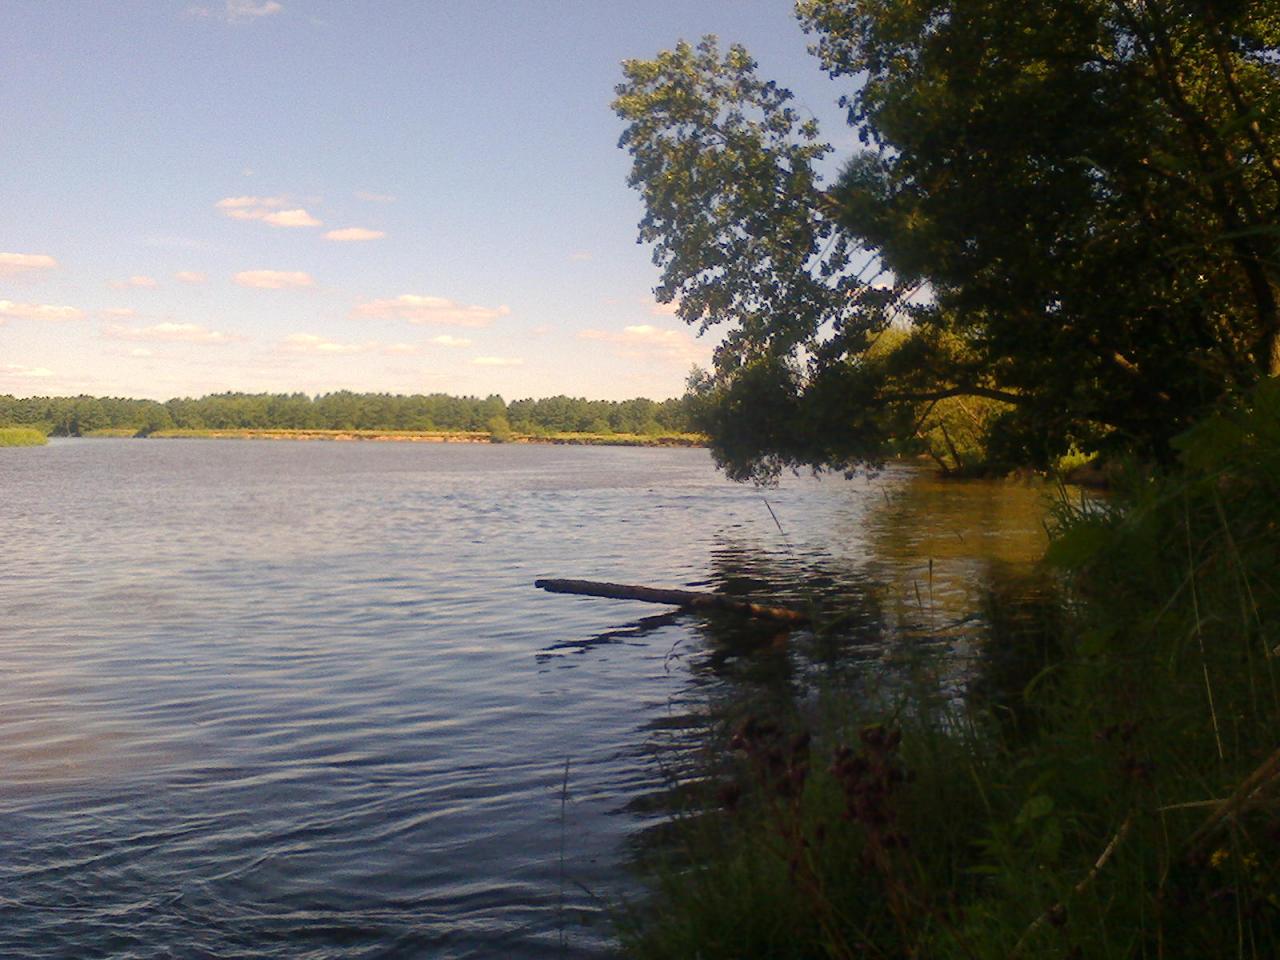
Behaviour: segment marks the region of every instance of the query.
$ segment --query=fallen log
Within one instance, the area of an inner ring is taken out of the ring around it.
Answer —
[[[572,579],[540,579],[535,581],[535,587],[551,592],[656,603],[694,609],[732,611],[759,618],[799,624],[809,623],[808,614],[788,608],[763,605],[735,599],[717,593],[672,589],[664,589],[641,586]]]

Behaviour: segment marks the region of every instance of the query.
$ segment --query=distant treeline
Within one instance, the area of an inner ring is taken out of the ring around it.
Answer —
[[[159,401],[93,396],[17,398],[0,394],[0,425],[29,426],[57,436],[81,436],[100,430],[130,430],[142,436],[161,430],[279,429],[421,431],[483,431],[537,435],[567,432],[654,435],[694,431],[689,399],[604,401],[563,396],[507,402],[500,396],[399,395],[341,392],[320,395],[227,393]]]

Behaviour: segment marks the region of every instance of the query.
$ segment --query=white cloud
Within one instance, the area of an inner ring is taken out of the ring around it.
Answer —
[[[378,344],[374,342],[360,344],[340,343],[326,339],[316,335],[299,333],[286,337],[282,345],[291,352],[335,356],[366,352],[377,348]]]
[[[273,226],[292,228],[321,226],[322,222],[303,208],[278,209],[288,202],[286,197],[237,196],[224,198],[215,204],[228,218],[239,220],[260,220]]]
[[[569,260],[583,262],[593,260],[593,255],[588,251],[575,251],[569,255]]]
[[[279,227],[314,227],[321,226],[322,222],[301,208],[268,213],[261,218],[267,223]]]
[[[0,366],[0,372],[12,377],[31,378],[40,378],[49,377],[54,375],[53,371],[44,367],[33,367],[17,364],[4,364]]]
[[[58,267],[58,262],[54,257],[42,254],[28,254],[0,252],[0,276],[16,274],[24,271],[51,269]]]
[[[178,281],[189,284],[202,284],[208,281],[206,273],[195,271],[179,271],[173,275]]]
[[[275,0],[263,0],[257,3],[252,0],[226,0],[225,17],[229,22],[250,22],[260,18],[277,14],[284,10],[283,5]]]
[[[392,203],[396,199],[393,195],[382,194],[365,191],[358,191],[354,194],[357,198],[368,202],[383,203]]]
[[[133,308],[109,308],[102,311],[103,315],[115,318],[128,318],[134,316],[136,312]]]
[[[54,321],[77,320],[85,316],[83,311],[73,306],[30,303],[20,303],[8,300],[0,300],[0,319],[5,318],[28,320],[50,320]]]
[[[214,206],[222,210],[249,208],[276,208],[284,206],[288,201],[285,197],[234,196],[221,199]]]
[[[382,231],[358,227],[350,227],[327,231],[323,238],[333,241],[364,241],[384,238],[386,234]]]
[[[108,285],[114,289],[143,288],[154,288],[158,286],[158,281],[153,277],[145,275],[134,275],[125,280],[116,280],[108,281]]]
[[[512,358],[493,356],[480,356],[472,359],[471,364],[479,366],[504,367],[511,367],[523,365],[525,361],[521,358]]]
[[[408,343],[395,343],[386,345],[382,348],[382,352],[389,355],[412,355],[420,352],[420,345]]]
[[[239,272],[233,276],[234,282],[242,286],[261,289],[276,289],[310,287],[314,284],[314,279],[307,273],[299,271],[252,270]]]
[[[225,344],[245,339],[241,336],[210,330],[194,323],[164,322],[144,327],[131,327],[115,324],[104,326],[103,335],[112,339],[132,341],[175,342],[199,344]]]
[[[510,309],[504,305],[495,308],[462,304],[445,298],[408,294],[394,298],[377,299],[358,305],[352,312],[352,317],[398,319],[417,324],[432,324],[468,327],[486,327],[495,319],[510,314]]]
[[[472,341],[470,339],[457,337],[447,334],[443,334],[432,338],[430,342],[443,346],[450,347],[465,347],[471,345]]]
[[[578,339],[615,344],[619,355],[635,359],[658,359],[685,364],[693,362],[705,362],[704,351],[700,349],[693,337],[685,330],[659,328],[648,324],[625,326],[622,331],[583,330],[578,333]]]
[[[136,358],[148,358],[154,356],[154,352],[150,349],[146,348],[134,348],[129,351],[129,356]]]

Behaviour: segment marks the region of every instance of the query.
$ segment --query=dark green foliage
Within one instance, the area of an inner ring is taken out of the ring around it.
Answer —
[[[754,62],[737,46],[722,56],[712,39],[627,64],[614,108],[628,124],[621,143],[635,157],[630,179],[647,204],[640,231],[664,274],[657,290],[689,323],[731,325],[703,399],[726,407],[711,417],[714,449],[735,476],[766,475],[786,464],[842,465],[879,456],[912,437],[922,406],[961,396],[1006,406],[983,423],[985,453],[999,464],[1047,465],[1070,449],[1128,451],[1169,463],[1170,440],[1225,398],[1280,370],[1280,72],[1275,69],[1280,17],[1275,3],[1174,0],[979,0],[799,0],[797,12],[826,71],[843,84],[849,119],[863,145],[832,190],[821,186],[813,164],[830,150],[792,108],[788,92],[756,77]],[[933,346],[910,370],[868,361],[877,337],[894,324],[911,324]]]
[[[993,598],[988,645],[1019,644],[990,651],[980,694],[960,706],[923,684],[892,709],[849,703],[810,740],[760,720],[742,728],[733,743],[737,767],[714,803],[718,815],[688,820],[694,868],[659,871],[657,904],[623,929],[632,956],[715,957],[1144,958],[1178,960],[1280,957],[1280,550],[1280,380],[1269,379],[1229,411],[1208,417],[1175,441],[1181,469],[1160,476],[1131,471],[1110,501],[1062,501],[1049,557],[1063,590],[1055,601],[1050,578],[1024,599]]]

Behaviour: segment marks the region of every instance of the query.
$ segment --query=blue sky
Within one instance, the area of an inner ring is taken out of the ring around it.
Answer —
[[[749,47],[764,74],[791,88],[841,152],[852,146],[835,101],[842,89],[822,75],[785,1],[492,0],[344,3],[315,0],[196,0],[98,3],[0,2],[0,366],[0,393],[120,395],[161,398],[227,390],[324,392],[337,389],[541,396],[558,393],[613,399],[678,395],[691,363],[708,363],[711,345],[653,302],[650,250],[635,243],[640,200],[625,184],[630,159],[616,145],[622,126],[608,108],[623,58],[642,57],[709,32]]]

